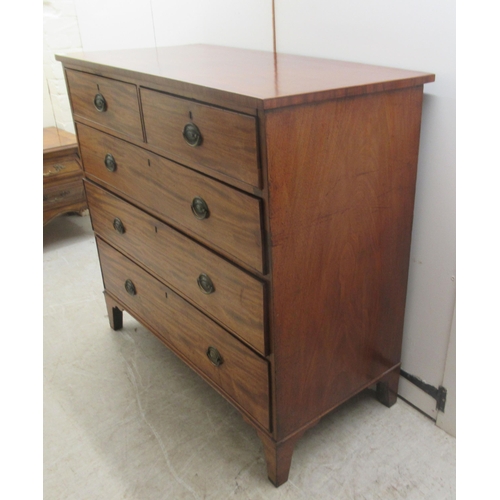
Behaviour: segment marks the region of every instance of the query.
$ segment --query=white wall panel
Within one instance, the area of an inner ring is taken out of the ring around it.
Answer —
[[[154,19],[157,46],[164,46],[194,43],[204,43],[253,49],[272,50],[272,0],[213,0],[209,2],[201,0],[195,0],[188,2],[179,2],[160,0],[151,0]]]
[[[204,22],[210,22],[211,19],[204,19],[203,14],[203,1],[199,0],[195,0],[188,2],[177,2],[170,0],[150,0],[153,14],[154,24],[155,42],[157,47],[179,45],[197,43],[201,43],[201,29]]]
[[[425,71],[430,71],[429,66],[437,63],[441,71],[441,77],[429,92],[435,93],[446,79],[446,85],[454,84],[455,52],[455,2],[451,0],[359,0],[276,0],[276,19],[278,51],[378,64]]]
[[[455,298],[455,16],[455,2],[450,0],[307,0],[276,0],[277,51],[426,71],[436,73],[436,82],[424,86],[425,91],[409,281],[402,360],[403,369],[423,378],[432,385],[439,386],[442,380]],[[403,380],[400,385],[401,394],[435,418],[435,402]]]
[[[229,0],[214,0],[204,3],[205,14],[202,30],[203,42],[213,44],[261,50],[273,50],[272,20],[272,0],[241,0],[236,2]]]
[[[150,2],[145,0],[129,0],[125,1],[113,0],[74,0],[76,8],[83,49],[87,51],[133,48],[155,47],[152,12]]]
[[[61,129],[73,132],[74,128],[62,67],[55,59],[54,55],[81,51],[80,31],[75,7],[74,0],[44,0],[43,9],[43,68],[44,90],[44,126],[56,126]]]

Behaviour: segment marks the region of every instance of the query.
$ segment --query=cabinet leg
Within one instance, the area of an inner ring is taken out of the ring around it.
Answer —
[[[376,384],[376,391],[377,399],[383,404],[388,407],[392,406],[396,403],[397,399],[399,379],[400,373],[400,368],[399,366],[387,374]]]
[[[263,444],[269,480],[277,487],[285,483],[288,479],[294,447],[297,440],[301,437],[302,433],[279,443],[275,442],[272,438],[265,434],[258,431],[258,434]]]
[[[120,330],[123,326],[123,311],[113,299],[106,293],[104,293],[105,299],[108,315],[110,326],[113,330]]]

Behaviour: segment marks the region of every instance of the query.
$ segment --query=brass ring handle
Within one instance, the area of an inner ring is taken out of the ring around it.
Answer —
[[[122,222],[119,218],[115,218],[113,222],[113,226],[116,231],[120,234],[124,234],[125,232],[125,228]]]
[[[218,367],[223,364],[223,359],[219,352],[215,347],[211,346],[209,346],[207,350],[207,356],[212,363],[213,364],[217,367]]]
[[[204,273],[203,273],[201,274],[200,274],[197,280],[198,285],[202,292],[208,295],[213,293],[215,290],[214,284],[208,275]]]
[[[124,285],[127,292],[128,293],[133,296],[137,294],[136,289],[134,284],[131,279],[127,279]]]
[[[207,203],[200,197],[195,197],[192,201],[191,208],[194,215],[197,219],[201,220],[209,218],[210,212]]]
[[[113,156],[109,153],[107,154],[106,155],[104,161],[105,166],[108,171],[113,172],[116,170],[117,166],[116,161]]]
[[[195,147],[201,145],[202,141],[202,137],[201,133],[199,129],[194,123],[189,123],[185,125],[183,132],[183,136],[188,145]]]
[[[97,93],[94,98],[94,105],[98,112],[105,112],[107,109],[107,103],[105,98],[104,97],[101,93]]]

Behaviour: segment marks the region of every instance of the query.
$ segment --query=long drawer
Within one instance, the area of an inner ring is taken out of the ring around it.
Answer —
[[[166,156],[194,168],[202,165],[218,172],[256,187],[260,187],[258,162],[257,129],[255,117],[234,112],[176,97],[152,90],[141,88],[140,92],[147,140],[148,144],[162,149]]]
[[[97,238],[97,242],[105,289],[123,304],[129,312],[147,325],[164,340],[166,344],[179,354],[199,372],[212,381],[229,398],[263,426],[269,429],[269,390],[268,363],[199,311],[190,305],[186,301],[103,241]]]
[[[86,191],[94,232],[147,268],[200,308],[258,351],[265,355],[264,318],[264,284],[162,222],[105,190],[87,181]]]
[[[146,203],[148,210],[178,226],[186,228],[214,247],[220,249],[260,272],[263,272],[263,260],[260,200],[129,143],[78,123],[77,128],[84,168],[88,177],[106,185],[115,192],[122,193],[142,205]]]

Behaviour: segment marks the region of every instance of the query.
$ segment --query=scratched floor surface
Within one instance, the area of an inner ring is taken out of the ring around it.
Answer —
[[[128,315],[124,315],[124,330],[117,332],[110,330],[102,293],[102,282],[89,217],[65,216],[55,220],[44,228],[44,499],[49,500],[83,500],[284,499],[289,500],[342,499],[405,499],[446,500],[455,498],[455,439],[436,427],[432,421],[400,400],[390,410],[377,402],[370,391],[362,393],[308,431],[298,443],[294,452],[289,481],[277,489],[267,480],[262,445],[254,432],[231,406]]]

